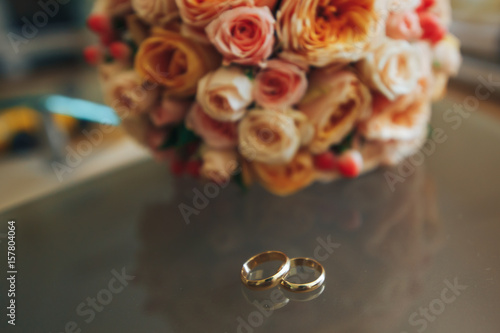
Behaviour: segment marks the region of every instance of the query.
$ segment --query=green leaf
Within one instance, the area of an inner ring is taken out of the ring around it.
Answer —
[[[244,73],[245,73],[245,74],[250,80],[254,80],[254,70],[251,68],[247,68],[249,69],[246,69]]]
[[[433,132],[434,128],[433,127],[431,124],[428,124],[428,131],[427,138],[428,140],[431,139]]]
[[[191,143],[199,141],[199,137],[193,132],[186,128],[184,124],[179,125],[172,128],[170,134],[164,143],[160,145],[159,149],[164,150],[171,148],[176,148],[181,149],[187,145]]]
[[[234,180],[237,185],[245,192],[249,191],[248,190],[248,188],[243,179],[243,174],[240,170],[240,172],[236,173],[233,177]]]
[[[355,133],[355,131],[353,130],[338,144],[333,146],[332,149],[337,155],[339,155],[348,150],[351,148]]]

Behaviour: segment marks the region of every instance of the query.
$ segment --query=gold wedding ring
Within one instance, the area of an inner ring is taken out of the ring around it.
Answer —
[[[283,252],[277,251],[268,251],[256,255],[247,260],[243,265],[241,272],[241,280],[247,287],[253,290],[264,290],[269,289],[277,285],[280,281],[290,270],[290,260]],[[249,279],[250,272],[259,265],[270,261],[281,261],[282,263],[275,274],[262,279]]]
[[[294,283],[287,280],[293,276],[290,272],[286,274],[280,282],[282,287],[288,291],[300,293],[305,292],[309,292],[317,289],[324,283],[325,279],[325,271],[323,267],[320,263],[313,259],[299,257],[301,258],[294,258],[290,260],[290,269],[295,268],[301,266],[309,267],[317,271],[319,275],[316,279],[310,282],[304,283]]]

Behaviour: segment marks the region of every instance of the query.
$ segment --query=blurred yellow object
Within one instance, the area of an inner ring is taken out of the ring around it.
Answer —
[[[42,120],[39,112],[31,108],[22,106],[1,110],[0,111],[0,153],[9,147],[10,142],[15,135],[21,132],[33,134],[37,132],[41,128]],[[55,124],[61,130],[69,134],[73,132],[78,127],[78,120],[72,117],[64,115],[53,114],[52,116]]]
[[[20,106],[5,110],[0,112],[0,122],[4,125],[2,129],[7,129],[12,132],[15,133],[22,131],[30,132],[34,131],[38,129],[40,124],[40,116],[38,112],[32,109],[27,107]],[[4,135],[0,135],[2,137]]]
[[[79,122],[77,119],[70,116],[58,114],[53,114],[52,116],[57,127],[62,130],[65,131],[70,134],[71,133],[77,128]]]

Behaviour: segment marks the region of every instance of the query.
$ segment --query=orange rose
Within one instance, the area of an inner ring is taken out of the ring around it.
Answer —
[[[384,1],[374,0],[301,0],[289,1],[284,0],[281,4],[277,16],[277,31],[285,52],[281,56],[289,60],[295,61],[302,60],[311,65],[321,67],[334,63],[346,63],[358,60],[362,58],[371,41],[383,34],[385,25],[380,5]]]
[[[293,193],[311,184],[314,179],[315,175],[314,165],[312,155],[305,151],[299,151],[295,156],[291,162],[283,165],[270,165],[257,162],[251,163],[251,168],[256,179],[269,191],[277,195],[285,196]]]
[[[207,73],[220,66],[221,62],[220,55],[211,47],[199,45],[191,40],[186,38],[175,32],[161,29],[153,29],[153,34],[141,44],[135,60],[135,68],[141,77],[147,80],[157,82],[163,86],[167,87],[166,94],[172,96],[179,97],[183,97],[196,94],[197,82]]]

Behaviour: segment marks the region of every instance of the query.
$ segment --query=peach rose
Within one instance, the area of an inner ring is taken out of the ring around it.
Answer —
[[[156,86],[142,80],[134,70],[117,73],[117,74],[105,84],[105,92],[104,97],[106,104],[115,109],[121,118],[125,118],[131,115],[145,113],[149,111],[158,102],[159,92]]]
[[[422,88],[417,88],[415,93],[403,96],[394,101],[391,101],[381,95],[376,95],[373,104],[373,113],[370,118],[358,126],[359,133],[369,140],[411,140],[419,136],[422,128],[426,128],[430,119],[431,111],[431,103]]]
[[[268,7],[238,7],[222,13],[219,17],[210,23],[206,28],[208,38],[217,49],[224,56],[224,64],[236,63],[243,65],[253,65],[260,64],[271,55],[275,41],[274,34],[274,25],[275,21],[273,15]]]
[[[178,10],[174,0],[132,0],[132,6],[138,16],[147,23],[151,25],[162,25],[170,21],[178,16]]]
[[[422,35],[423,31],[420,24],[419,16],[414,12],[407,12],[405,13],[391,13],[388,17],[386,24],[386,35],[391,38],[396,39],[408,40],[409,41],[418,40]]]
[[[255,100],[260,106],[271,109],[285,109],[299,102],[303,97],[307,88],[307,80],[305,72],[296,65],[280,60],[269,60],[266,65],[257,75],[255,80],[254,95]]]
[[[221,122],[211,118],[206,114],[198,103],[195,103],[189,112],[186,119],[186,127],[192,130],[201,137],[208,146],[212,148],[223,149],[236,147],[238,142],[237,133],[237,124],[233,122]]]
[[[370,53],[361,61],[357,65],[361,78],[372,88],[379,91],[389,99],[394,100],[399,96],[412,92],[415,88],[421,75],[421,64],[416,49],[407,41],[387,39],[382,42]]]
[[[181,19],[187,24],[199,28],[205,28],[208,24],[214,20],[222,13],[233,8],[243,6],[254,6],[259,7],[264,6],[268,6],[272,9],[278,0],[175,0],[180,11]]]
[[[171,124],[175,124],[179,123],[183,121],[188,111],[192,104],[192,102],[184,100],[179,100],[171,98],[167,96],[163,96],[162,100],[160,105],[154,108],[149,114],[151,120],[154,125],[158,127],[162,127]]]
[[[289,163],[281,165],[271,165],[258,162],[254,162],[250,164],[251,169],[254,176],[267,190],[277,195],[286,196],[306,187],[313,182],[315,175],[314,165],[312,155],[306,151],[299,151]]]
[[[246,108],[253,102],[252,93],[253,82],[244,74],[242,69],[235,67],[226,68],[222,67],[217,70],[206,75],[199,81],[196,99],[206,113],[211,117],[220,121],[236,121],[243,117],[246,112]]]
[[[331,71],[328,69],[318,69],[311,74],[309,88],[304,98],[297,107],[300,110],[308,117],[310,122],[316,127],[315,135],[309,147],[314,154],[319,154],[328,150],[330,146],[338,143],[352,130],[354,126],[359,120],[367,117],[371,110],[371,95],[368,89],[352,72],[344,70],[339,72]]]
[[[383,35],[384,15],[381,6],[386,0],[298,0],[294,1],[283,1],[277,14],[277,31],[284,50],[280,57],[295,61],[301,59],[314,66],[321,67],[337,62],[348,63],[361,59],[372,41]]]
[[[300,133],[292,117],[284,113],[268,110],[252,110],[247,115],[240,123],[238,129],[239,150],[242,155],[250,161],[256,161],[268,164],[282,164],[290,162],[298,150],[301,144]]]
[[[415,137],[407,140],[400,140],[378,141],[374,142],[381,146],[381,163],[385,165],[396,165],[403,161],[406,158],[413,155],[420,150],[427,139],[428,133],[428,129],[427,125],[419,128],[415,133]]]
[[[175,32],[154,28],[152,36],[147,39],[141,44],[135,59],[135,68],[141,77],[147,80],[157,82],[163,86],[167,87],[166,94],[177,98],[187,96],[194,95],[198,81],[208,72],[220,66],[220,58],[216,51],[210,47],[202,46],[186,38]]]
[[[205,147],[201,150],[201,154],[203,162],[200,173],[203,178],[216,182],[218,184],[224,184],[228,182],[233,174],[235,173],[238,167],[238,157],[235,150],[227,149],[214,149]]]

